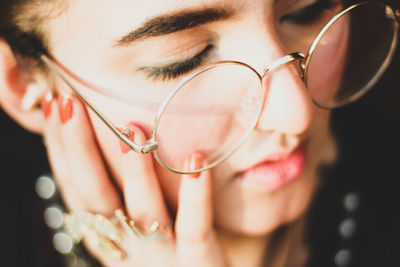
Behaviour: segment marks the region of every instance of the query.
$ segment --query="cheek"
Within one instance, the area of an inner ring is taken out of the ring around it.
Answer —
[[[177,169],[183,169],[186,161],[190,155],[196,152],[202,154],[207,162],[212,162],[220,157],[228,149],[223,148],[225,143],[232,144],[227,140],[233,124],[231,116],[215,116],[205,114],[197,116],[179,116],[179,118],[165,118],[162,122],[157,133],[157,139],[159,143],[159,147],[158,152],[161,159],[167,166]]]

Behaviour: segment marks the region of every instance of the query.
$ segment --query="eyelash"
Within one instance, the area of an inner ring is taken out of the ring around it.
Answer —
[[[189,72],[202,64],[204,60],[208,55],[210,51],[213,47],[213,45],[209,45],[198,54],[192,58],[188,60],[181,62],[173,63],[167,66],[161,67],[151,67],[145,69],[147,73],[147,78],[151,79],[155,82],[156,81],[163,81],[163,82],[175,79],[182,75],[183,75]]]
[[[338,1],[334,0],[317,0],[316,2],[310,5],[305,7],[300,10],[284,16],[280,18],[281,22],[285,21],[290,23],[293,24],[304,24],[302,25],[310,24],[317,21],[321,16],[323,11],[328,10],[338,5],[339,3]]]

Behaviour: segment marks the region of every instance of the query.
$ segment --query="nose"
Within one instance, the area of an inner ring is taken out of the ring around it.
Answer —
[[[313,118],[314,109],[314,105],[307,91],[306,86],[301,77],[299,70],[294,64],[298,64],[298,60],[285,61],[283,57],[273,63],[262,77],[262,81],[264,92],[264,104],[256,129],[262,131],[278,131],[284,133],[297,135],[303,133],[309,128]]]

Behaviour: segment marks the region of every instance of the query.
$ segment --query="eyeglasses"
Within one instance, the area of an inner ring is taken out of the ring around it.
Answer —
[[[165,99],[161,101],[155,116],[152,135],[145,145],[138,145],[131,141],[129,135],[113,122],[79,89],[71,82],[71,78],[90,90],[94,88],[71,72],[55,59],[44,54],[40,56],[44,63],[58,75],[88,106],[120,140],[136,152],[142,154],[152,152],[159,163],[168,170],[181,174],[198,173],[216,166],[228,157],[242,145],[254,129],[264,108],[265,91],[262,84],[265,76],[280,66],[293,62],[299,62],[300,76],[304,81],[315,104],[323,108],[335,108],[353,102],[362,96],[376,83],[390,63],[397,44],[400,15],[400,10],[395,10],[389,6],[378,2],[367,1],[350,6],[323,23],[317,32],[306,55],[298,52],[287,55],[276,60],[261,73],[245,63],[236,61],[220,61],[204,65],[194,70],[172,87]],[[186,169],[184,162],[187,157],[195,152],[202,154],[207,164],[199,169],[193,170]],[[170,140],[171,136],[175,136],[175,140]]]

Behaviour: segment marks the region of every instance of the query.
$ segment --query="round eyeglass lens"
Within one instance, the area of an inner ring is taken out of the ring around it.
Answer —
[[[193,74],[186,79],[173,91],[170,99],[160,110],[158,121],[154,129],[154,135],[159,145],[155,155],[159,162],[169,169],[175,172],[187,172],[198,171],[215,166],[236,150],[244,141],[256,125],[263,104],[263,92],[260,77],[256,71],[244,64],[233,62],[224,62],[209,66]],[[185,161],[194,153],[199,153],[205,160],[206,164],[196,169],[191,166],[186,166]]]
[[[307,64],[306,81],[310,94],[317,105],[328,108],[338,107],[356,100],[374,85],[387,67],[392,57],[397,40],[397,25],[393,11],[390,7],[374,2],[365,2],[351,7],[331,20],[332,24],[323,29],[312,46]]]

